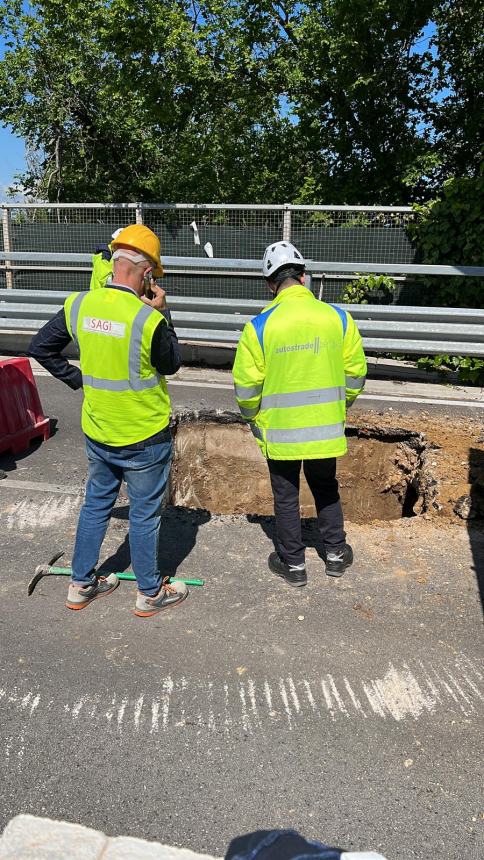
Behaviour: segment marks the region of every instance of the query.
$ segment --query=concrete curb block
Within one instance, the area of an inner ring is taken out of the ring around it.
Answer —
[[[0,860],[79,860],[117,860],[218,860],[210,855],[195,853],[187,849],[181,849],[161,844],[128,837],[109,837],[98,831],[76,824],[28,815],[18,815],[9,822],[0,838]]]
[[[0,860],[81,860],[224,860],[212,856],[170,846],[129,837],[109,837],[98,831],[77,824],[22,814],[12,819],[7,825],[0,838]],[[342,853],[341,860],[386,860],[383,856],[372,851]]]

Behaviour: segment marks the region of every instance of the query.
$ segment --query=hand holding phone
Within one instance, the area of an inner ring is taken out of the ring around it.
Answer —
[[[145,290],[145,296],[140,297],[142,301],[152,307],[156,310],[160,311],[166,309],[166,294],[165,290],[158,286],[155,280],[151,277],[149,284]]]

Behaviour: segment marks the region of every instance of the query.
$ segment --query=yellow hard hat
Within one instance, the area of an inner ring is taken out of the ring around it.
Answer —
[[[132,224],[122,229],[111,243],[111,247],[115,250],[120,245],[127,245],[147,256],[155,265],[153,272],[155,278],[163,276],[163,268],[160,257],[161,247],[160,240],[153,231],[144,225]]]

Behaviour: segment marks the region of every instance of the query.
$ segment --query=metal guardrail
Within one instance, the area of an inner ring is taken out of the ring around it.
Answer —
[[[365,349],[370,352],[390,352],[420,354],[451,354],[484,357],[484,310],[468,309],[413,307],[390,305],[342,305],[355,319],[363,338]],[[251,300],[236,300],[174,296],[170,300],[170,306],[179,339],[183,342],[199,344],[235,347],[245,324],[262,309],[265,303]],[[32,335],[61,308],[69,293],[64,291],[3,290],[0,294],[0,335],[9,336],[11,340],[20,335]]]
[[[360,274],[371,273],[448,276],[467,276],[484,277],[484,267],[416,264],[390,264],[322,261],[306,260],[306,270],[315,275],[331,273]],[[206,273],[233,270],[237,272],[255,272],[260,275],[261,265],[260,261],[234,258],[211,258],[168,256],[163,256],[163,263],[166,272],[195,269],[202,270]],[[24,263],[40,262],[66,264],[85,263],[89,272],[92,258],[90,254],[26,252],[11,251],[7,252],[0,252],[0,269],[5,268],[5,261]],[[31,267],[24,265],[17,267],[25,270]],[[56,266],[48,269],[57,270]],[[83,266],[82,271],[87,270]]]

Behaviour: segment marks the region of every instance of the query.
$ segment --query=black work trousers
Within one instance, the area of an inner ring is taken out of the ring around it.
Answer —
[[[289,565],[302,565],[305,560],[305,548],[302,540],[299,495],[301,462],[303,466],[304,473],[315,502],[319,529],[327,552],[338,552],[344,548],[346,540],[343,515],[336,476],[336,457],[327,459],[293,460],[268,460],[268,464],[274,500],[274,508],[276,523],[276,548],[281,558]]]

